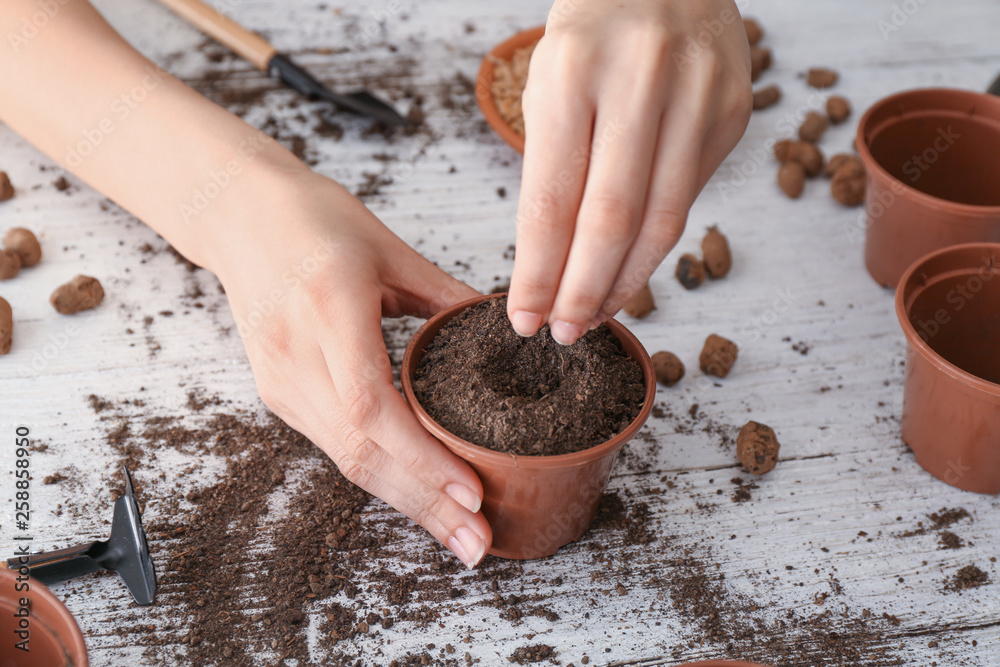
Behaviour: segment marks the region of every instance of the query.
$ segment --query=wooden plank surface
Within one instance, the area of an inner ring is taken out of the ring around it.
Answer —
[[[628,323],[650,351],[674,350],[689,368],[681,385],[657,393],[662,410],[619,460],[609,488],[630,508],[648,506],[653,542],[634,545],[612,527],[599,527],[549,560],[521,564],[510,579],[452,575],[467,594],[428,628],[407,621],[344,643],[337,649],[375,665],[409,654],[503,665],[517,647],[541,643],[553,646],[564,664],[679,664],[702,657],[777,657],[775,665],[840,665],[844,657],[822,655],[818,637],[863,618],[872,633],[857,641],[903,665],[1000,665],[1000,506],[997,499],[954,490],[923,472],[899,438],[904,347],[890,292],[877,287],[863,269],[858,210],[833,204],[823,182],[810,182],[801,201],[785,200],[774,184],[775,164],[755,158],[794,116],[817,101],[796,74],[813,64],[835,67],[856,115],[822,139],[827,155],[849,149],[859,111],[892,91],[929,85],[984,89],[1000,70],[1000,4],[986,0],[957,3],[803,3],[757,0],[741,7],[764,23],[776,63],[761,83],[778,82],[786,95],[778,107],[754,115],[748,132],[693,207],[686,235],[651,282],[659,307],[646,321]],[[53,187],[61,168],[0,126],[0,167],[11,174],[19,196],[0,206],[0,227],[24,225],[40,232],[46,260],[0,289],[17,314],[15,349],[0,361],[0,432],[9,444],[16,424],[26,424],[49,449],[32,457],[36,480],[60,470],[73,475],[77,484],[33,487],[35,548],[51,548],[105,536],[110,518],[109,485],[117,457],[106,445],[107,426],[87,403],[91,393],[119,401],[141,397],[145,412],[201,423],[186,401],[191,389],[227,398],[235,408],[261,409],[232,317],[212,275],[180,265],[153,232],[71,176],[66,192]],[[507,280],[521,161],[483,125],[465,80],[474,78],[482,54],[507,35],[545,20],[544,2],[311,3],[249,0],[218,3],[221,9],[345,91],[366,85],[408,107],[407,88],[421,95],[432,133],[389,140],[360,136],[365,122],[337,116],[343,138],[316,135],[321,106],[301,102],[248,65],[225,55],[156,3],[105,0],[96,4],[125,36],[163,67],[290,143],[303,136],[305,159],[352,189],[378,178],[385,182],[365,203],[419,251],[480,290]],[[187,664],[195,648],[152,657],[119,629],[165,622],[161,607],[137,608],[116,580],[104,576],[56,586],[85,631],[93,665]],[[785,654],[748,642],[705,642],[701,612],[684,607],[681,584],[699,573],[725,576],[708,587],[725,619],[766,626],[779,644],[798,646]],[[782,442],[782,462],[740,502],[732,500],[741,474],[730,439],[748,418],[771,424]],[[706,226],[717,223],[730,238],[736,259],[730,277],[686,293],[671,275],[678,254],[696,249]],[[225,462],[207,456],[197,473],[179,475],[193,457],[159,449],[155,464],[135,475],[152,490],[145,521],[155,522],[165,504],[155,494],[200,487],[220,476]],[[46,299],[52,288],[78,272],[99,276],[108,291],[103,307],[72,319],[55,317]],[[696,368],[697,353],[709,332],[729,337],[740,344],[740,359],[727,380],[709,383]],[[439,552],[429,537],[377,501],[363,515],[367,531],[396,530],[399,551]],[[497,595],[543,596],[558,620],[532,615],[514,623],[485,603]],[[904,537],[940,508],[964,508],[970,516],[949,527],[966,545],[958,549],[940,549],[940,530]],[[971,563],[987,571],[992,583],[960,594],[943,592],[943,581]],[[814,632],[776,625],[790,613],[808,619],[825,611],[842,620]],[[373,586],[362,585],[359,606],[381,607],[386,603]],[[15,532],[8,508],[0,519],[0,543],[9,545]],[[882,28],[903,5],[917,10],[884,36]],[[315,661],[339,661],[316,641]],[[13,468],[11,447],[0,448],[2,470]],[[4,480],[3,497],[12,498],[13,482]],[[171,554],[154,554],[161,569]]]

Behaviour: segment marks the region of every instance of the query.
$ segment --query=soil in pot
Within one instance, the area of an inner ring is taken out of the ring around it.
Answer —
[[[458,315],[437,333],[417,367],[413,385],[417,399],[431,417],[455,435],[467,441],[497,451],[521,455],[558,455],[584,450],[609,440],[626,428],[639,413],[643,405],[645,389],[641,366],[629,357],[610,330],[603,326],[589,332],[572,346],[562,346],[551,337],[547,326],[530,339],[519,336],[512,328],[506,315],[506,297],[487,300]]]

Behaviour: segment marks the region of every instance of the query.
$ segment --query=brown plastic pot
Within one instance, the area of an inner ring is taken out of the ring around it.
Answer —
[[[908,342],[902,423],[902,436],[923,468],[946,483],[971,492],[1000,494],[1000,244],[982,243],[948,247],[922,258],[906,271],[896,292],[896,312]]]
[[[582,537],[593,519],[618,452],[634,436],[649,416],[655,394],[655,379],[650,357],[636,337],[617,321],[610,320],[607,324],[624,349],[642,368],[645,386],[644,404],[639,414],[620,434],[603,443],[579,452],[550,456],[522,456],[494,451],[458,438],[431,418],[415,398],[412,385],[413,376],[427,346],[441,328],[460,312],[487,299],[500,298],[506,294],[490,294],[469,299],[441,312],[426,322],[416,333],[406,348],[402,363],[402,385],[405,396],[418,421],[456,455],[467,461],[480,478],[484,489],[482,512],[492,527],[493,539],[489,554],[510,559],[531,559],[552,555],[561,547]]]
[[[503,140],[520,153],[524,152],[524,137],[517,133],[501,116],[492,93],[495,60],[510,60],[516,50],[530,45],[538,41],[544,34],[545,26],[541,25],[518,33],[498,45],[483,59],[476,82],[476,95],[478,104],[488,124]]]
[[[0,657],[0,667],[87,667],[89,662],[82,632],[70,612],[55,595],[35,579],[19,579],[19,571],[0,567],[0,635],[4,644]],[[27,632],[29,652],[22,651],[14,645],[26,638],[20,632]],[[22,612],[21,599],[27,602],[27,616],[19,616]],[[26,585],[28,590],[19,590],[15,587]]]
[[[1000,242],[1000,188],[997,184],[997,174],[1000,170],[1000,97],[972,91],[939,88],[913,90],[895,94],[874,104],[863,116],[858,126],[856,146],[867,170],[865,260],[868,271],[881,286],[895,287],[905,270],[920,257],[944,247],[969,242]]]

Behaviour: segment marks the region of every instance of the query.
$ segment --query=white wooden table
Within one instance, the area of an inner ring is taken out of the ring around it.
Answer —
[[[791,611],[805,618],[824,612],[854,620],[870,609],[876,645],[908,665],[1000,666],[1000,569],[994,560],[1000,544],[999,500],[952,489],[923,472],[899,437],[904,347],[890,292],[876,286],[863,268],[857,209],[842,209],[828,197],[826,181],[809,182],[801,201],[785,200],[774,183],[774,161],[753,162],[768,141],[779,137],[786,118],[815,100],[796,73],[814,64],[835,67],[856,114],[821,142],[827,155],[849,149],[859,112],[887,93],[931,84],[984,89],[1000,70],[1000,5],[991,1],[896,3],[857,0],[829,3],[754,0],[742,8],[763,23],[776,64],[760,83],[778,82],[785,91],[780,106],[754,115],[747,134],[695,203],[685,237],[651,282],[659,307],[647,320],[628,323],[650,351],[672,349],[689,367],[683,383],[656,396],[674,416],[654,417],[617,465],[610,486],[629,506],[647,502],[659,539],[648,546],[624,546],[611,530],[595,531],[549,560],[524,563],[522,576],[498,583],[501,595],[550,592],[554,577],[563,577],[548,602],[560,620],[529,617],[514,625],[492,608],[470,603],[494,595],[485,583],[467,584],[466,612],[421,630],[406,621],[338,648],[374,664],[452,644],[484,664],[505,664],[515,648],[540,642],[555,647],[561,664],[669,664],[734,655],[723,644],[691,644],[697,621],[673,607],[668,581],[685,573],[675,565],[686,553],[725,575],[720,591],[753,598],[763,607],[751,616],[770,623]],[[32,455],[35,548],[51,548],[106,536],[110,507],[107,491],[116,457],[104,444],[107,429],[85,400],[92,393],[117,401],[141,396],[149,413],[180,416],[193,425],[205,417],[186,407],[187,392],[196,387],[240,407],[261,410],[244,352],[213,276],[188,272],[167,253],[142,254],[140,246],[165,247],[153,232],[72,177],[66,193],[52,187],[61,169],[10,131],[0,126],[0,168],[10,173],[19,196],[0,206],[0,229],[21,224],[41,233],[44,263],[0,288],[17,312],[15,349],[0,365],[0,470],[12,471],[14,425],[25,424],[48,451]],[[222,0],[219,7],[346,91],[366,83],[379,92],[378,76],[389,71],[393,90],[408,86],[424,96],[428,123],[438,137],[361,138],[362,122],[344,118],[342,140],[310,134],[318,106],[287,107],[296,97],[237,59],[208,57],[201,35],[151,0],[101,1],[99,7],[126,38],[171,72],[203,90],[266,89],[257,102],[242,108],[248,121],[301,134],[316,169],[355,189],[374,173],[392,180],[366,201],[372,210],[426,255],[482,291],[508,278],[521,159],[483,127],[472,98],[454,75],[474,78],[482,53],[516,30],[543,22],[546,2],[280,2],[276,0]],[[158,622],[157,608],[137,608],[115,578],[90,578],[57,586],[85,632],[93,665],[158,664],[115,628]],[[721,442],[749,418],[773,425],[782,443],[781,461],[744,503],[733,502],[731,477],[743,477],[732,445]],[[706,227],[717,222],[729,237],[736,257],[731,276],[686,293],[671,275],[678,254],[695,250]],[[98,310],[69,319],[55,316],[46,300],[53,287],[79,272],[103,281],[109,296]],[[729,337],[740,344],[740,357],[730,378],[712,384],[697,369],[697,353],[709,332]],[[967,545],[940,550],[937,532],[901,538],[934,510],[962,507],[972,516],[950,527]],[[183,455],[160,452],[155,465],[133,473],[148,486],[147,523],[158,517],[157,476],[190,463]],[[960,594],[942,592],[942,581],[969,563],[986,570],[992,583]],[[810,635],[790,631],[777,641],[800,645],[793,665],[848,664],[815,652]],[[13,476],[3,474],[0,544],[11,545]],[[63,498],[64,486],[37,483],[55,471],[71,472],[89,491]],[[363,518],[372,531],[395,514],[375,501]],[[182,481],[191,488],[211,481],[223,464],[209,460],[200,474]],[[413,527],[402,529],[417,551],[434,547],[426,534]],[[200,310],[179,298],[196,285],[206,293]],[[690,429],[688,411],[695,403],[701,415]],[[603,564],[593,553],[601,541],[607,546]],[[161,568],[170,554],[154,553]],[[375,597],[354,604],[382,605]],[[318,649],[317,663],[332,659]]]

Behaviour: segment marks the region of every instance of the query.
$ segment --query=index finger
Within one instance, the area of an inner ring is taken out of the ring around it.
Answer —
[[[522,183],[517,215],[517,249],[508,300],[508,315],[515,330],[524,337],[534,335],[548,317],[554,302],[573,237],[575,222],[583,191],[594,122],[593,105],[583,96],[582,87],[568,83],[579,75],[577,66],[569,72],[557,60],[551,74],[544,72],[542,81],[529,81],[524,94],[523,112],[526,135]],[[553,108],[559,108],[561,113],[552,113]]]

